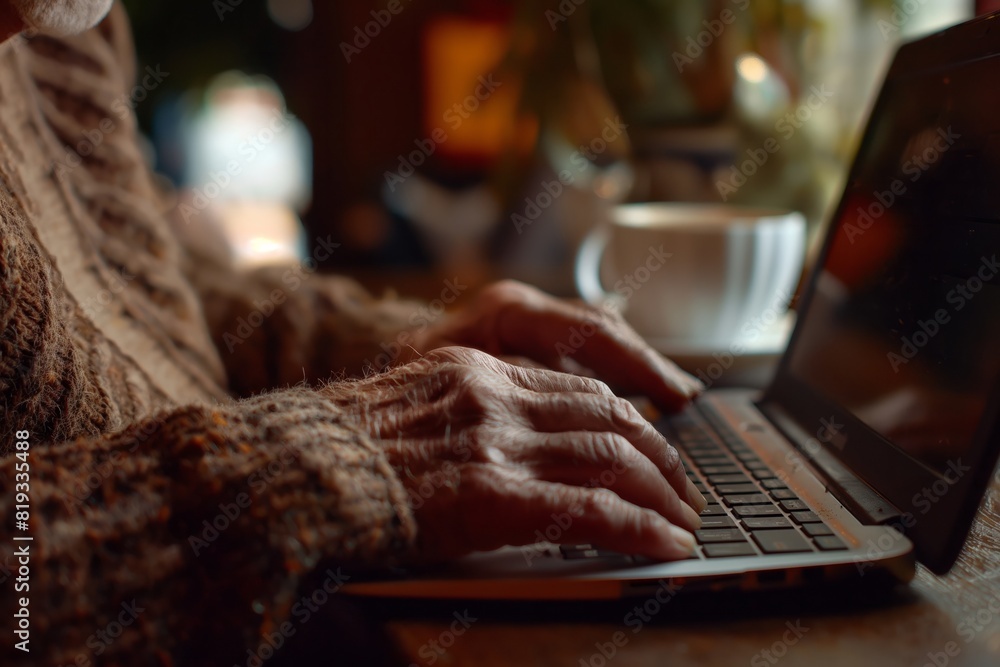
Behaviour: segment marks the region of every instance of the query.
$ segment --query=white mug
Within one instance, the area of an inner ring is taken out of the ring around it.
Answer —
[[[783,315],[799,281],[804,259],[806,230],[805,219],[800,213],[720,204],[638,203],[614,207],[607,223],[595,229],[583,243],[577,257],[575,282],[582,297],[593,306],[614,304],[639,333],[649,339],[724,348],[739,340],[753,322],[770,311]]]

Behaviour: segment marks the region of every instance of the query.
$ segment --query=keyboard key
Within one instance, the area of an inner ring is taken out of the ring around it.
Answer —
[[[707,492],[708,489],[703,482],[699,481],[694,481],[694,485],[697,490],[703,494]]]
[[[723,500],[726,504],[731,506],[748,505],[772,505],[771,500],[766,494],[760,493],[754,493],[756,494],[726,495],[723,496]]]
[[[756,531],[751,534],[753,538],[763,552],[768,554],[779,553],[792,553],[813,551],[811,547],[804,537],[794,529],[784,529],[782,530],[768,530]]]
[[[711,484],[716,485],[720,484],[739,483],[752,483],[749,478],[742,474],[716,474],[712,475],[707,475],[707,481]]]
[[[787,499],[780,502],[781,507],[787,511],[792,512],[809,510],[809,506],[803,501],[799,499]]]
[[[826,524],[820,523],[811,523],[809,524],[803,524],[803,530],[809,535],[815,537],[832,535],[835,533]]]
[[[822,522],[818,515],[811,511],[799,511],[797,512],[792,512],[791,516],[794,521],[799,524],[818,523]]]
[[[736,458],[745,464],[748,463],[760,461],[759,457],[755,453],[751,451],[741,451],[735,454]]]
[[[768,469],[769,467],[766,463],[758,459],[743,462],[746,467],[751,470],[757,470]]]
[[[748,530],[764,530],[788,528],[792,528],[792,524],[787,521],[784,517],[778,516],[766,516],[762,517],[749,517],[742,519],[741,524]]]
[[[698,542],[702,544],[709,543],[732,542],[741,542],[745,541],[745,537],[739,529],[734,528],[724,529],[703,529],[695,531],[695,535]]]
[[[776,489],[785,488],[785,482],[779,479],[769,479],[761,482],[762,486],[766,489]]]
[[[750,543],[746,542],[741,543],[726,543],[708,544],[703,547],[705,555],[709,558],[717,558],[747,556],[752,556],[757,554]]]
[[[720,484],[715,487],[716,492],[723,495],[732,494],[759,493],[759,490],[755,484],[748,483],[746,484]]]
[[[742,518],[746,517],[767,516],[782,516],[780,509],[774,505],[747,505],[735,507],[733,511],[735,515]]]
[[[702,517],[706,516],[725,515],[726,513],[724,508],[720,505],[716,503],[710,503],[700,514]]]
[[[734,528],[737,527],[733,520],[727,515],[716,515],[702,516],[701,529]]]
[[[825,551],[838,550],[847,550],[847,545],[838,537],[830,535],[831,536],[819,536],[814,538],[815,543],[819,546],[819,548]]]
[[[786,488],[776,488],[769,491],[773,498],[777,500],[793,500],[798,499],[794,492]]]
[[[701,441],[699,442],[688,442],[683,445],[685,450],[692,456],[725,456],[726,452],[713,442],[707,441]]]
[[[565,560],[577,560],[612,557],[622,557],[621,553],[597,549],[591,545],[561,545],[560,550]]]
[[[702,466],[701,471],[704,475],[735,474],[741,474],[742,472],[740,468],[734,465],[722,465],[720,466]]]
[[[755,479],[761,480],[775,478],[775,475],[773,471],[769,469],[760,469],[758,470],[752,470],[751,472]]]
[[[725,465],[732,464],[732,459],[726,456],[718,454],[695,454],[690,456],[690,458],[701,466],[710,465]]]

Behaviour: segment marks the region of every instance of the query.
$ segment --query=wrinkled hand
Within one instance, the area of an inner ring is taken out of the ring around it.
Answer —
[[[697,513],[706,503],[686,476],[677,453],[628,401],[616,397],[602,382],[551,371],[516,367],[477,350],[453,347],[432,351],[420,360],[358,382],[327,387],[382,446],[406,487],[419,528],[419,556],[431,561],[456,557],[475,551],[535,543],[537,531],[555,526],[559,543],[594,544],[612,550],[660,559],[686,558],[695,544],[690,532],[701,524]]]
[[[448,345],[457,345],[479,349],[495,356],[515,356],[524,357],[556,370],[568,370],[582,366],[622,391],[647,396],[661,408],[670,411],[679,409],[704,388],[701,384],[651,348],[617,315],[591,306],[559,300],[525,284],[505,280],[484,289],[466,310],[432,325],[419,334],[415,348],[421,352]]]

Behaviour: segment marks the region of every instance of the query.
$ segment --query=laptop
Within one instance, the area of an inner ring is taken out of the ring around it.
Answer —
[[[902,582],[911,579],[918,561],[939,575],[950,569],[961,549],[1000,455],[1000,107],[1000,14],[993,14],[904,45],[897,52],[872,111],[845,189],[800,304],[798,322],[772,381],[766,390],[723,389],[709,391],[683,413],[654,422],[682,454],[688,475],[710,500],[698,538],[698,554],[684,561],[662,563],[604,551],[592,545],[555,545],[541,537],[536,544],[475,554],[450,565],[348,584],[343,591],[364,596],[484,599],[602,599],[646,595],[668,583],[694,590],[783,588],[879,574]]]

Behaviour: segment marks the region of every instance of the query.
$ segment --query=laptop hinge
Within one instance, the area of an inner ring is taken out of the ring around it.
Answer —
[[[817,440],[804,430],[778,405],[761,402],[756,406],[782,434],[794,445],[805,460],[809,462],[828,491],[857,517],[862,524],[871,525],[897,524],[903,513],[874,489],[855,475],[834,455],[823,446],[817,444]],[[807,443],[811,445],[807,448],[803,446]]]

